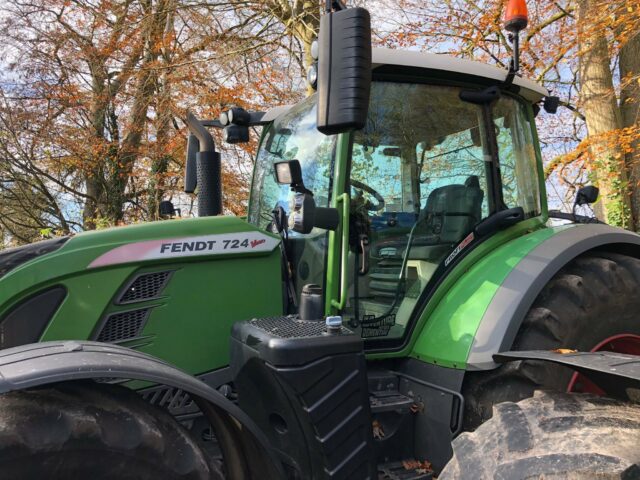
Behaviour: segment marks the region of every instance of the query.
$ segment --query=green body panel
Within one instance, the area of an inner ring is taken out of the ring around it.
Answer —
[[[443,280],[432,295],[416,322],[404,347],[397,351],[370,354],[368,358],[382,358],[411,356],[422,361],[449,367],[463,369],[476,331],[485,311],[498,287],[509,273],[526,254],[564,227],[550,228],[546,226],[543,217],[535,217],[495,234],[468,253]]]
[[[41,340],[90,339],[107,314],[152,306],[141,337],[124,344],[159,357],[194,374],[222,367],[228,364],[228,337],[233,322],[259,316],[282,314],[281,262],[279,249],[258,253],[246,252],[220,255],[212,254],[190,257],[146,260],[88,269],[91,262],[106,252],[123,245],[150,240],[182,238],[225,233],[256,232],[256,228],[241,219],[233,217],[207,217],[202,218],[157,222],[80,234],[72,238],[56,251],[36,258],[11,271],[0,280],[0,317],[22,300],[36,292],[53,285],[64,285],[69,293],[45,331]],[[134,273],[170,270],[173,274],[158,299],[117,306],[113,301]]]
[[[443,285],[426,308],[419,320],[410,355],[423,361],[453,368],[464,369],[475,334],[485,312],[498,288],[516,265],[530,252],[536,247],[565,227],[549,228],[540,228],[528,233],[523,231],[521,225],[497,235],[487,241],[461,262],[447,280],[450,286]]]

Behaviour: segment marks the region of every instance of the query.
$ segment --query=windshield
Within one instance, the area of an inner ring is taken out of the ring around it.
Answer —
[[[294,107],[288,112],[276,120],[271,128],[266,132],[258,152],[254,174],[248,218],[249,222],[263,229],[268,228],[272,218],[272,211],[280,205],[288,215],[290,207],[289,203],[293,195],[290,186],[277,184],[274,174],[274,163],[289,160],[297,159],[300,163],[305,186],[312,191],[317,207],[329,207],[336,136],[325,136],[316,129],[316,98],[315,94]],[[324,274],[327,245],[327,231],[315,228],[308,234],[301,234],[290,231],[287,246],[291,274],[298,299],[303,285],[313,283],[323,286],[325,278]]]
[[[272,211],[277,205],[282,206],[289,214],[289,203],[292,193],[289,185],[279,185],[275,180],[273,164],[277,162],[296,159],[300,162],[305,186],[314,193],[314,198],[317,206],[326,208],[329,204],[330,184],[336,137],[323,135],[316,129],[316,96],[314,95],[296,106],[277,120],[265,135],[258,153],[252,187],[249,215],[249,221],[265,229],[271,220]]]
[[[492,106],[494,125],[486,127],[481,106],[460,100],[461,87],[406,83],[375,82],[372,87],[370,108],[366,127],[354,135],[350,173],[352,226],[356,229],[349,236],[364,241],[368,248],[363,248],[356,242],[351,245],[350,290],[345,316],[364,338],[402,337],[414,311],[419,310],[423,292],[432,291],[436,282],[458,258],[478,240],[473,233],[475,225],[496,211],[521,205],[527,216],[539,215],[540,207],[536,158],[532,138],[532,129],[525,105],[513,98],[504,95]],[[488,139],[488,128],[493,128],[497,138],[499,163],[494,164]]]

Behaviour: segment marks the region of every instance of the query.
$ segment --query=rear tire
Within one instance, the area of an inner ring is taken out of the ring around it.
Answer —
[[[494,407],[493,417],[474,432],[461,434],[453,443],[454,456],[438,478],[442,480],[492,479],[501,480],[539,479],[552,480],[615,479],[628,480],[640,478],[640,406],[606,398],[580,394],[547,393],[538,391],[533,397],[517,403],[507,402]]]
[[[136,393],[123,387],[91,382],[68,382],[46,387],[8,393],[0,396],[0,470],[3,478],[22,479],[40,478],[55,479],[87,478],[96,479],[198,479],[223,478],[219,471],[212,470],[202,452],[183,427],[169,414],[144,402]]]
[[[511,350],[548,350],[563,348],[589,351],[603,340],[618,334],[640,334],[640,260],[628,256],[606,252],[592,251],[578,257],[561,269],[544,288],[527,314]],[[547,362],[526,361],[508,363],[495,370],[487,372],[468,372],[465,377],[463,392],[465,396],[465,430],[472,430],[491,417],[492,406],[505,401],[517,401],[531,396],[535,390],[540,388],[565,392],[573,373],[571,369]]]

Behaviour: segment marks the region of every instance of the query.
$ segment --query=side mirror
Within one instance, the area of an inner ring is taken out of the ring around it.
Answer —
[[[175,208],[172,202],[168,200],[165,200],[160,202],[158,209],[160,218],[172,218],[177,215],[181,217],[181,210]]]
[[[371,86],[371,24],[369,12],[363,8],[351,8],[327,13],[321,17],[318,44],[317,111],[317,129],[326,135],[342,133],[350,130],[363,128],[366,124]]]
[[[557,112],[560,103],[560,101],[559,97],[555,96],[546,96],[544,99],[543,106],[546,112],[552,114],[558,113]]]
[[[599,189],[594,186],[586,186],[579,189],[576,195],[576,199],[575,201],[576,205],[582,205],[594,203],[597,199],[599,194]]]

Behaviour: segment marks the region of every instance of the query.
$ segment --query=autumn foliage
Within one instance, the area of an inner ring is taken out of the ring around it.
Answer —
[[[561,99],[564,107],[557,116],[539,115],[538,121],[552,206],[569,208],[576,189],[582,184],[593,183],[600,187],[602,195],[596,207],[600,217],[613,224],[640,230],[640,157],[639,153],[640,53],[640,0],[528,0],[529,25],[521,37],[521,69],[523,74],[541,83]],[[442,0],[401,0],[400,5],[402,26],[389,19],[386,23],[386,34],[381,35],[380,43],[394,47],[415,47],[479,60],[507,68],[512,48],[501,21],[506,1]]]
[[[0,234],[0,245],[29,242],[47,235],[157,219],[158,202],[170,198],[187,216],[193,213],[193,197],[181,193],[184,163],[185,115],[188,109],[204,118],[214,118],[225,108],[236,105],[259,110],[296,101],[307,93],[303,72],[310,61],[310,44],[317,30],[322,2],[289,0],[199,2],[188,0],[5,0],[0,7]],[[552,207],[569,208],[575,189],[586,183],[596,183],[603,192],[595,210],[611,223],[640,230],[640,0],[528,0],[529,25],[521,37],[521,73],[543,84],[567,106],[554,116],[541,112],[538,122]],[[506,68],[513,49],[503,25],[504,0],[362,0],[357,3],[370,9],[374,22],[374,43],[394,48],[410,48],[471,58]],[[226,213],[244,214],[257,140],[255,133],[250,143],[224,149],[223,175]]]

